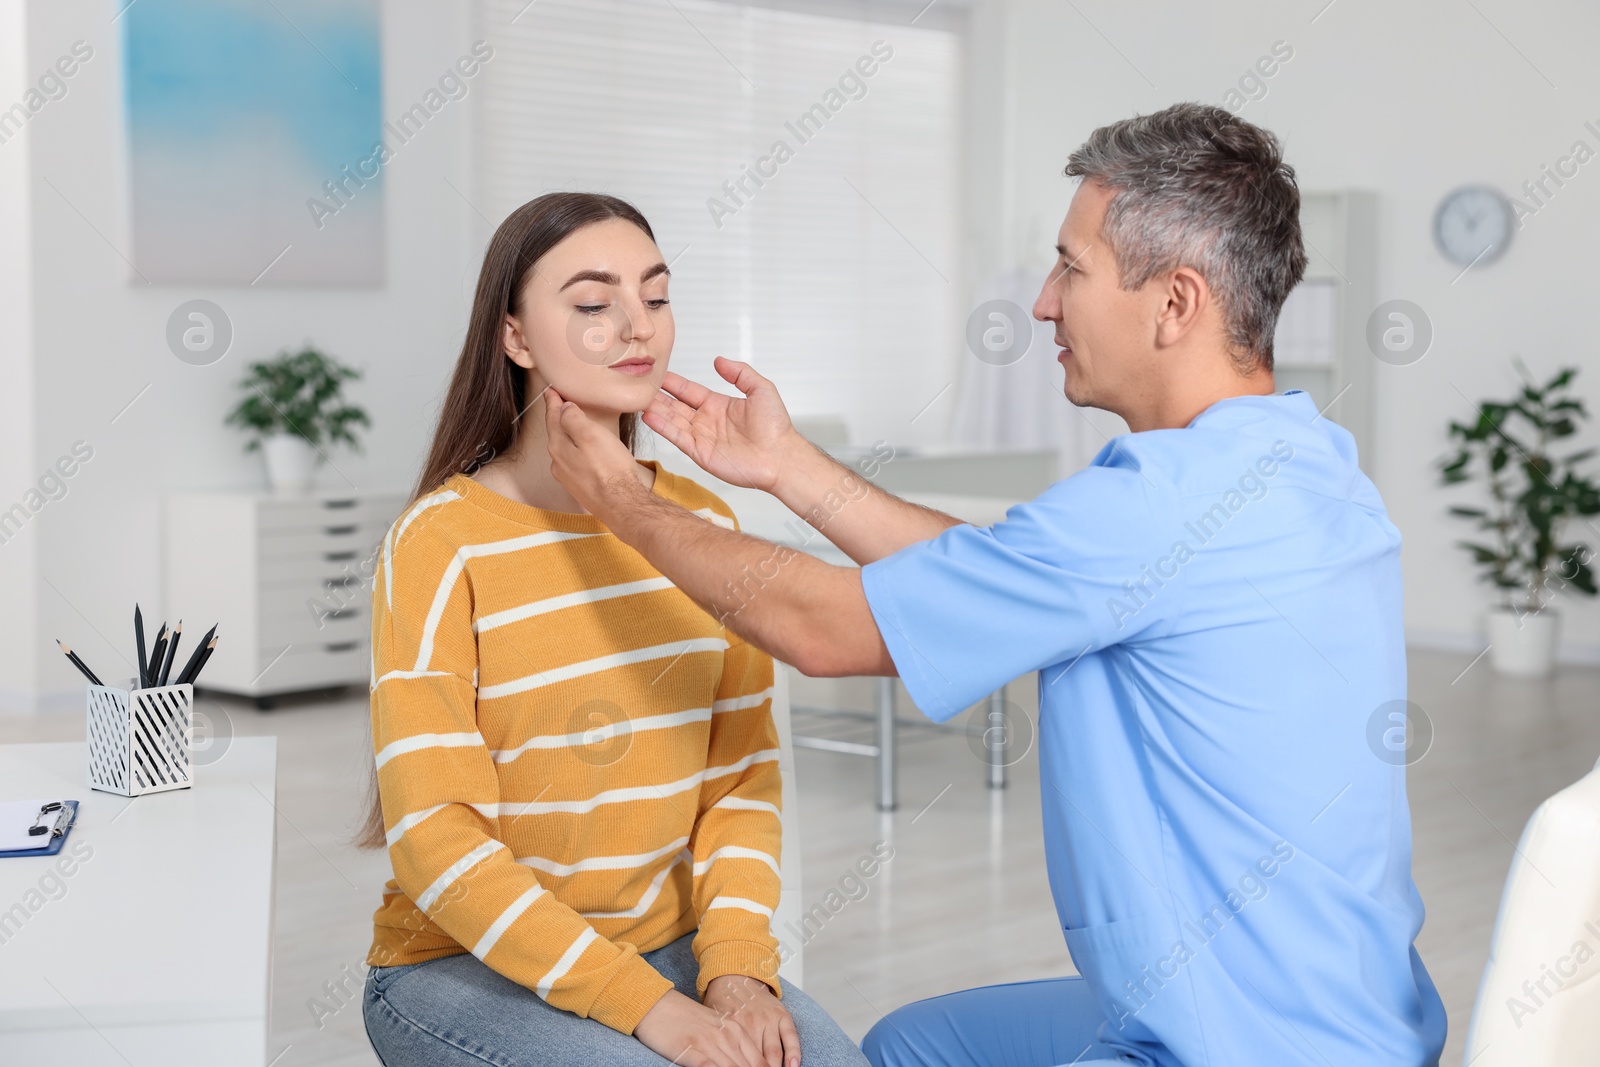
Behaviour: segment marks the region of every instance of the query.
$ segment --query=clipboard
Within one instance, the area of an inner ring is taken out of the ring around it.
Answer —
[[[61,800],[55,812],[55,820],[48,831],[48,836],[39,835],[39,839],[46,842],[38,847],[19,849],[0,850],[0,859],[14,857],[37,856],[52,856],[59,853],[76,818],[79,804],[78,800]],[[41,817],[50,814],[42,806],[38,812]]]

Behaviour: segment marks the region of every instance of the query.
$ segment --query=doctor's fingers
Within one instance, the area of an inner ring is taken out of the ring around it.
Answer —
[[[670,371],[663,378],[661,389],[693,409],[698,409],[708,399],[719,395],[706,386]]]
[[[746,395],[750,396],[758,390],[764,388],[771,390],[776,397],[776,389],[772,382],[756,372],[750,364],[725,357],[716,357],[714,364],[719,374]]]
[[[691,421],[694,409],[687,409],[688,415],[662,402],[662,398],[658,397],[642,414],[645,424],[680,450],[688,451],[687,445],[694,440],[695,436]]]
[[[686,424],[690,423],[699,412],[699,409],[683,402],[664,392],[658,392],[653,397],[646,410],[667,418]]]

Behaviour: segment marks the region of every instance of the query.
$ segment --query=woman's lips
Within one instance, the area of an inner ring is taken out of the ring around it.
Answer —
[[[611,369],[635,376],[643,376],[650,373],[654,365],[654,359],[636,358],[629,358],[610,365]]]

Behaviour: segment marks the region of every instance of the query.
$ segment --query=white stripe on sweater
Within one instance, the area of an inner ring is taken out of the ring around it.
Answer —
[[[376,756],[375,765],[379,768],[397,756],[433,747],[463,747],[475,745],[481,745],[485,743],[480,733],[474,731],[451,733],[423,733],[396,740],[385,746]]]
[[[770,686],[764,690],[746,696],[716,700],[713,704],[713,711],[717,714],[757,707],[771,698],[775,687]]]
[[[779,760],[779,750],[775,748],[757,751],[749,754],[732,764],[719,767],[708,767],[704,773],[704,779],[709,780],[729,774],[740,773],[757,763]]]
[[[664,577],[648,579],[592,588],[543,599],[483,616],[473,622],[474,632],[481,633],[535,616],[570,607],[626,596],[672,588],[672,582]]]
[[[729,649],[729,643],[721,638],[695,638],[616,653],[579,662],[492,685],[479,687],[478,694],[480,701],[518,694],[536,688],[581,677],[613,668],[660,658],[675,657],[692,652],[713,651],[720,652]]]
[[[490,750],[496,763],[510,763],[529,750],[565,748],[601,743],[619,736],[707,721],[712,717],[711,709],[699,708],[607,724],[583,732],[555,735],[538,735],[515,748],[503,750]]]
[[[392,579],[394,547],[412,521],[428,508],[454,500],[462,499],[452,490],[445,490],[419,500],[400,520],[391,527],[385,542],[383,560],[385,575],[386,603],[392,610]]]
[[[373,682],[373,689],[384,682],[392,680],[405,680],[429,677],[448,677],[451,672],[426,670],[390,670]]]
[[[590,943],[597,939],[598,935],[593,928],[586,927],[568,948],[559,960],[537,983],[535,991],[541,998],[547,998],[554,984],[566,975],[576,963]]]
[[[700,785],[705,776],[704,772],[698,772],[674,783],[617,788],[603,791],[588,799],[563,801],[501,802],[500,809],[502,816],[561,813],[586,814],[605,804],[661,799],[696,788]]]
[[[514,921],[519,917],[541,896],[546,892],[540,885],[535,885],[523,893],[507,907],[472,948],[472,953],[482,961],[488,953]]]
[[[627,910],[604,912],[583,912],[583,917],[587,919],[618,918],[636,918],[645,915],[659,896],[666,879],[678,866],[680,862],[687,862],[691,857],[685,849],[655,876],[635,906]]]
[[[716,525],[729,529],[737,529],[736,522],[706,507],[692,512],[696,516],[707,519]]]
[[[438,898],[463,874],[497,851],[506,848],[501,842],[491,838],[474,848],[444,871],[418,898],[415,903],[425,913]]]
[[[765,916],[770,920],[773,916],[773,910],[755,901],[744,898],[727,896],[718,896],[707,906],[706,911],[721,908],[737,908]]]
[[[409,830],[446,807],[450,806],[449,802],[436,805],[424,810],[410,813],[402,817],[386,834],[386,844],[391,847]],[[469,807],[488,819],[495,819],[498,815],[498,804],[468,804],[463,806]]]
[[[428,670],[437,630],[454,587],[468,559],[484,556],[504,554],[561,542],[600,535],[596,534],[548,531],[495,542],[460,547],[452,557],[444,572],[425,621],[415,666],[417,670]]]
[[[577,800],[523,802],[501,802],[499,812],[502,817],[559,813],[586,814],[605,804],[661,799],[697,788],[705,781],[730,774],[741,773],[753,764],[778,760],[778,749],[767,749],[752,753],[731,765],[708,768],[672,783],[617,788],[603,791],[589,798]],[[777,808],[763,802],[749,801],[754,810],[769,810],[778,815]],[[728,807],[742,807],[743,803],[729,803]]]
[[[733,845],[728,845],[717,849],[704,860],[695,863],[693,867],[694,876],[699,877],[706,873],[717,860],[724,858],[754,859],[763,862],[781,877],[781,871],[776,860],[769,855],[756,849]]]
[[[730,794],[715,803],[710,810],[721,808],[735,810],[748,810],[768,812],[781,819],[781,811],[777,806],[769,802],[745,798]]]
[[[627,870],[649,865],[664,856],[680,850],[688,843],[689,838],[685,836],[651,852],[629,855],[591,856],[570,864],[565,864],[537,856],[517,857],[518,863],[555,876],[569,876],[574,874],[605,870]]]

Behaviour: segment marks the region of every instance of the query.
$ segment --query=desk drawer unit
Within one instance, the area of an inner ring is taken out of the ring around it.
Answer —
[[[166,611],[198,633],[216,620],[222,637],[198,687],[264,699],[282,693],[370,681],[371,581],[381,541],[406,500],[401,494],[325,494],[289,497],[260,493],[181,494],[167,499],[165,520]]]

